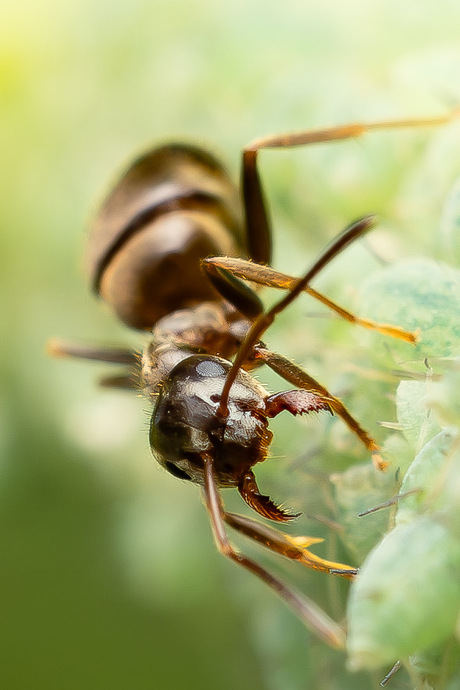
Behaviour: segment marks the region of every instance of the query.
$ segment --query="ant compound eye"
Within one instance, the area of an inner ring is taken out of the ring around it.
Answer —
[[[207,358],[199,362],[196,366],[196,371],[199,376],[207,378],[208,377],[216,377],[223,376],[226,372],[223,366],[218,362],[214,360]]]

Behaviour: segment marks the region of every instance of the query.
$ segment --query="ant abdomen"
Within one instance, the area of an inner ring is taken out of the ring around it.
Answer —
[[[87,268],[94,290],[100,294],[125,324],[138,329],[149,329],[163,316],[176,310],[208,300],[218,299],[217,293],[201,271],[200,260],[208,256],[220,255],[239,256],[244,255],[238,191],[222,166],[207,152],[189,145],[171,144],[154,149],[135,161],[108,196],[91,227],[86,260]]]

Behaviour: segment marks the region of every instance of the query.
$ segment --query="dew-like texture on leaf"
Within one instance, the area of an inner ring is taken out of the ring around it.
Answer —
[[[348,647],[351,667],[356,668],[373,668],[410,655],[440,642],[453,632],[460,606],[460,541],[442,521],[429,517],[420,517],[409,524],[397,526],[370,554],[352,588],[349,604],[349,632]]]
[[[362,287],[361,313],[379,321],[395,323],[409,330],[420,330],[419,341],[414,349],[402,343],[392,343],[391,348],[403,352],[407,359],[417,359],[421,357],[448,357],[458,354],[460,339],[460,273],[447,265],[427,259],[415,259],[396,264],[373,275]]]

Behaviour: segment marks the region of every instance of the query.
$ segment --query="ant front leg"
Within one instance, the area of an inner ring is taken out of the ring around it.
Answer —
[[[271,234],[269,216],[257,165],[257,156],[260,149],[287,148],[356,138],[372,131],[443,125],[458,116],[458,110],[454,110],[446,115],[421,119],[407,119],[369,123],[355,123],[323,129],[310,130],[271,135],[254,140],[244,148],[242,155],[242,185],[246,225],[248,254],[256,262],[262,264],[270,264],[271,254]]]
[[[239,517],[228,514],[224,510],[214,475],[212,458],[208,453],[201,453],[204,465],[204,495],[207,509],[210,517],[215,543],[220,552],[231,560],[245,568],[257,576],[276,592],[291,607],[307,628],[313,631],[330,646],[340,649],[344,647],[344,633],[341,627],[331,619],[309,599],[289,587],[263,567],[234,548],[230,542],[225,531],[224,521],[227,520],[232,526],[258,541],[264,541],[262,537],[258,540],[252,532],[247,520],[241,517],[242,523],[237,522]],[[270,538],[265,538],[265,545],[275,551],[281,552],[270,545]],[[291,549],[296,544],[292,542]]]
[[[311,569],[330,574],[337,575],[349,580],[353,580],[359,571],[355,568],[344,564],[323,559],[310,551],[308,547],[314,544],[321,543],[324,539],[316,537],[307,537],[303,536],[293,537],[248,517],[223,511],[223,518],[231,527],[276,553],[297,562]]]
[[[376,441],[363,429],[359,423],[349,412],[341,400],[333,395],[321,384],[308,374],[301,368],[283,356],[267,349],[263,345],[259,344],[254,347],[255,358],[261,360],[284,379],[296,387],[307,390],[313,395],[314,399],[327,405],[329,409],[338,415],[371,453],[374,466],[380,470],[385,470],[389,464],[381,457],[380,448]]]

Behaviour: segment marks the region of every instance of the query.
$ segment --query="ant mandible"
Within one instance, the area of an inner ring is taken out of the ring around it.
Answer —
[[[109,194],[90,229],[86,266],[94,289],[110,305],[120,319],[130,327],[151,331],[152,338],[140,357],[132,350],[100,348],[57,341],[49,343],[52,355],[80,357],[131,366],[124,375],[106,378],[106,385],[141,389],[153,405],[149,443],[158,462],[176,477],[202,485],[215,541],[219,551],[263,580],[285,600],[306,625],[332,646],[343,647],[343,630],[316,605],[231,544],[225,531],[226,524],[276,553],[314,569],[352,579],[358,571],[350,566],[322,559],[308,549],[318,538],[292,537],[256,520],[225,511],[219,489],[235,486],[247,504],[261,516],[280,523],[296,518],[259,491],[252,467],[266,459],[272,436],[267,421],[285,409],[293,415],[324,411],[337,414],[366,447],[379,470],[386,467],[378,446],[337,397],[294,363],[267,348],[260,339],[278,315],[305,291],[346,321],[413,343],[416,335],[394,326],[357,317],[312,288],[309,284],[332,259],[373,227],[375,218],[367,216],[350,225],[330,243],[300,280],[271,269],[271,229],[257,164],[260,149],[299,146],[356,138],[370,131],[439,125],[449,121],[452,116],[357,124],[271,136],[255,140],[242,151],[242,199],[223,166],[205,150],[186,144],[170,144],[151,150],[135,161]],[[265,363],[296,389],[271,395],[247,370]],[[286,295],[266,311],[256,291],[248,283],[287,290]]]

